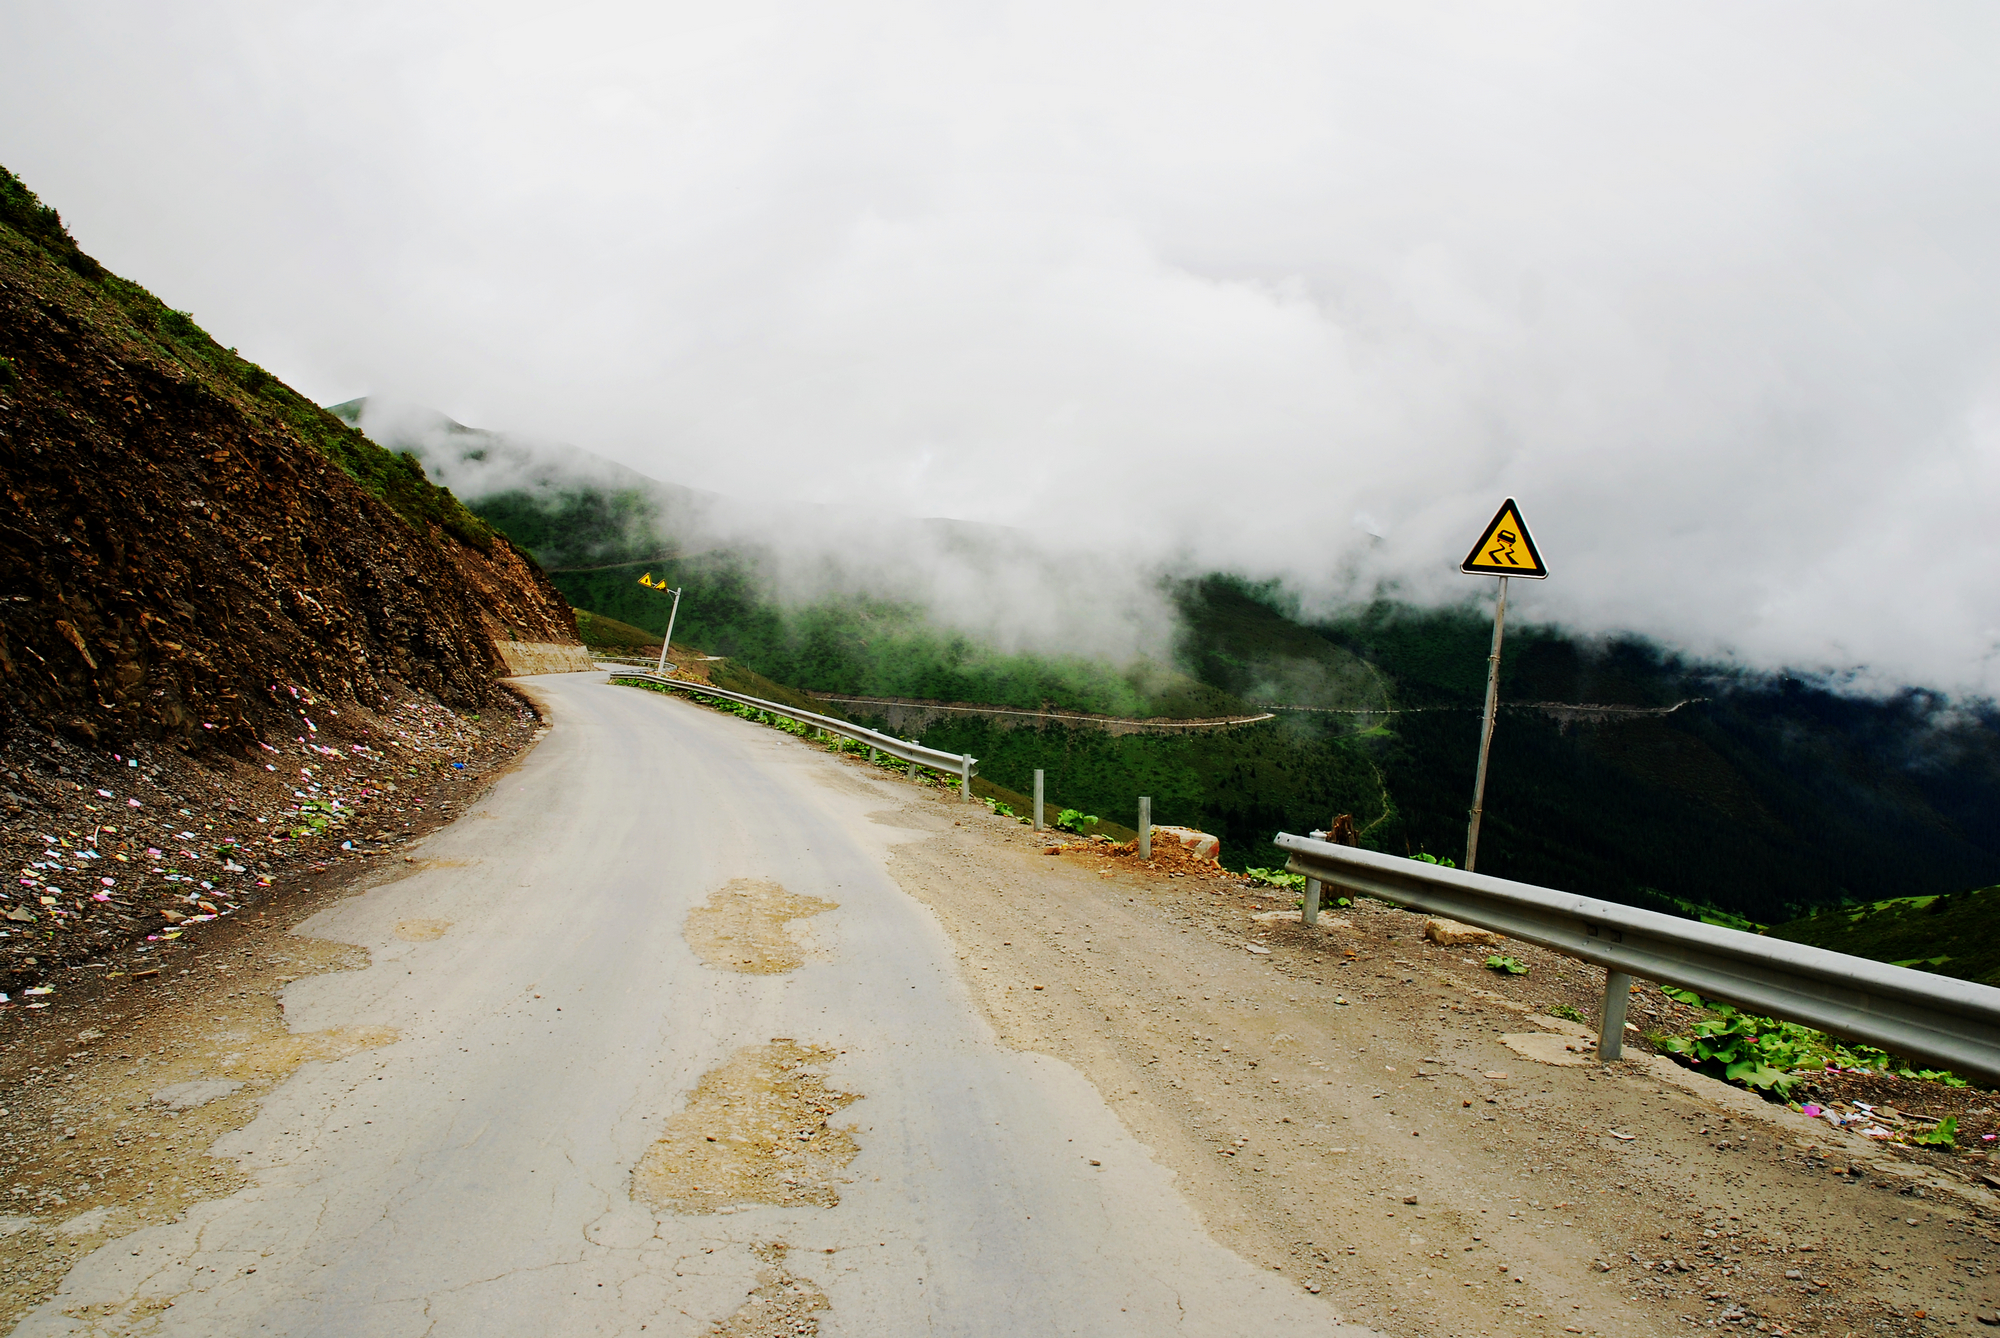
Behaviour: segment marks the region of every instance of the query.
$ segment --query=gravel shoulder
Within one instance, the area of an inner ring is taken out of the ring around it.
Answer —
[[[990,1021],[1007,1044],[1075,1064],[1166,1167],[1219,1241],[1331,1299],[1346,1318],[1398,1333],[1672,1333],[1689,1323],[1798,1334],[1911,1333],[1966,1327],[1995,1310],[1996,1199],[1965,1167],[1873,1145],[1676,1066],[1639,1043],[1613,1065],[1594,1062],[1591,1029],[1542,1011],[1565,1004],[1589,1013],[1602,975],[1526,944],[1504,949],[1531,967],[1528,977],[1501,978],[1480,965],[1488,949],[1442,948],[1421,938],[1424,918],[1375,902],[1335,910],[1312,930],[1283,915],[1293,899],[1167,855],[1150,868],[1089,843],[1033,833],[1016,821],[963,805],[939,839],[897,848],[890,867],[904,888],[940,915]],[[1671,1021],[1672,1003],[1644,984],[1632,1017]]]

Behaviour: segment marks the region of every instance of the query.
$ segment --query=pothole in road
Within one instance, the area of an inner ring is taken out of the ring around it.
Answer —
[[[783,1265],[790,1248],[784,1241],[751,1245],[752,1252],[768,1266],[757,1273],[757,1286],[735,1313],[715,1323],[709,1332],[714,1338],[793,1338],[820,1333],[817,1314],[830,1308],[830,1300],[814,1283],[791,1274]]]
[[[830,1090],[816,1069],[834,1059],[836,1051],[779,1037],[767,1045],[746,1047],[702,1077],[683,1110],[669,1120],[666,1130],[633,1171],[635,1197],[658,1208],[682,1214],[708,1214],[750,1204],[833,1207],[840,1201],[834,1180],[859,1152],[851,1126],[834,1128],[829,1119],[860,1095]]]
[[[0,1329],[9,1329],[27,1310],[49,1297],[74,1262],[108,1240],[177,1218],[193,1204],[234,1194],[251,1182],[235,1160],[209,1154],[218,1137],[257,1118],[265,1097],[308,1061],[330,1062],[396,1042],[398,1032],[384,1027],[335,1028],[297,1034],[287,1028],[279,1001],[284,985],[299,977],[366,967],[369,955],[350,946],[281,934],[264,938],[251,926],[182,960],[205,968],[199,980],[113,986],[56,1021],[54,1015],[11,1043],[0,1142],[0,1302]],[[255,942],[263,960],[225,948]],[[133,1315],[144,1315],[150,1302],[136,1300]]]
[[[806,919],[838,908],[835,902],[792,893],[773,881],[735,878],[688,914],[684,934],[688,943],[710,967],[749,974],[779,974],[797,969],[814,950]]]
[[[433,941],[442,937],[452,926],[452,921],[440,919],[411,919],[397,922],[394,928],[395,937],[404,941],[415,942]]]

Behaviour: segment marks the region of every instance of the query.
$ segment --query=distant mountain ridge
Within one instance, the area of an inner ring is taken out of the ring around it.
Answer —
[[[637,580],[644,573],[684,591],[675,638],[800,692],[1137,717],[1237,717],[1274,703],[1309,709],[1199,737],[1119,736],[1053,723],[1027,730],[965,712],[906,719],[929,745],[981,757],[981,774],[1012,791],[1030,790],[1036,768],[1063,803],[1127,822],[1137,795],[1150,795],[1156,819],[1217,833],[1231,867],[1281,863],[1270,836],[1322,827],[1338,812],[1353,814],[1372,848],[1461,857],[1492,625],[1478,614],[1375,602],[1321,620],[1305,616],[1281,586],[1217,574],[1157,582],[1171,640],[1146,657],[1022,652],[940,624],[920,605],[853,583],[788,594],[752,532],[679,546],[729,511],[730,501],[641,477],[580,452],[525,468],[498,436],[452,427],[423,441],[425,466],[444,478],[468,464],[522,486],[468,493],[472,511],[540,556],[572,604],[659,636],[669,601]],[[1688,662],[1637,637],[1585,642],[1548,627],[1509,628],[1480,871],[1676,913],[1689,902],[1775,924],[1810,906],[1949,892],[2000,882],[2000,721],[1988,705],[1947,703],[1916,690],[1878,701],[1844,696],[1810,682]],[[948,541],[926,553],[1007,553],[1008,535],[941,529]],[[959,569],[968,587],[1013,580],[1011,558]],[[1069,596],[1088,610],[1097,592],[1088,572],[1069,582]]]
[[[657,480],[573,445],[530,443],[509,434],[465,426],[438,411],[415,405],[374,406],[364,397],[329,406],[327,411],[397,453],[413,456],[432,480],[496,519],[489,521],[551,570],[645,559],[672,546],[662,532],[692,533],[709,521],[720,499],[716,494]]]

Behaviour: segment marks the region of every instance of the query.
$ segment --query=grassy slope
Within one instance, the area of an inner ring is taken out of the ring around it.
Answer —
[[[490,551],[494,531],[465,508],[449,491],[430,484],[414,457],[389,453],[326,410],[303,398],[266,371],[210,338],[186,312],[173,310],[138,284],[111,274],[78,249],[55,210],[46,206],[10,172],[0,166],[0,217],[115,302],[129,323],[128,338],[176,362],[212,373],[206,384],[226,384],[236,398],[277,417],[425,535],[432,524],[481,551]]]
[[[711,665],[708,672],[709,680],[718,687],[839,719],[850,718],[837,704],[829,703],[767,678],[743,666],[724,661]]]
[[[2000,886],[1932,897],[1899,898],[1858,907],[1825,908],[1815,915],[1770,928],[1769,936],[1988,984],[2000,986]]]
[[[534,552],[546,568],[602,564],[627,560],[642,561],[671,547],[651,534],[651,503],[638,490],[579,489],[562,495],[559,508],[545,508],[526,493],[512,492],[483,497],[475,504],[480,517],[522,547]]]
[[[575,611],[580,637],[586,646],[594,648],[619,649],[631,649],[649,646],[657,650],[660,640],[660,635],[602,615],[580,608]]]

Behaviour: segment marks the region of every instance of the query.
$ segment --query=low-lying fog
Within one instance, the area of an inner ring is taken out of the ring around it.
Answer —
[[[396,395],[535,441],[569,441],[653,476],[755,503],[818,504],[871,523],[824,536],[792,512],[785,534],[1029,639],[1139,645],[1156,615],[1151,574],[1218,567],[1284,575],[1311,600],[1331,602],[1382,587],[1424,602],[1491,592],[1452,570],[1502,496],[1518,495],[1554,576],[1518,593],[1522,613],[1590,631],[1629,629],[1756,667],[1861,669],[1861,681],[1991,691],[2000,632],[2000,97],[2000,13],[1982,4],[1675,6],[1257,3],[639,6],[362,0],[358,3],[40,6],[15,14],[0,62],[6,162],[66,215],[84,247],[321,401]],[[996,568],[942,562],[898,516],[946,516],[1040,535]]]

